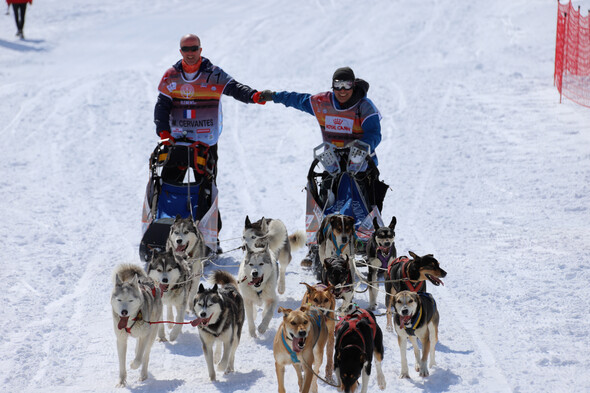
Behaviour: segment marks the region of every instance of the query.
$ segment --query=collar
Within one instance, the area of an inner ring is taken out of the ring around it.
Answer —
[[[202,62],[202,58],[199,58],[198,62],[196,64],[192,65],[188,65],[183,58],[181,61],[182,63],[182,68],[185,73],[191,73],[189,74],[196,73],[199,69],[200,67]]]

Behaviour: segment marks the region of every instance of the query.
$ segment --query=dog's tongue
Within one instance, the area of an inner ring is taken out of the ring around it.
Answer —
[[[168,285],[166,284],[161,284],[161,282],[159,286],[162,293],[167,291],[168,289]]]
[[[292,348],[295,352],[299,353],[303,349],[305,340],[304,338],[298,338],[296,337],[292,339]]]
[[[128,319],[130,317],[120,317],[120,320],[118,324],[118,328],[119,330],[124,329],[127,327]]]
[[[434,285],[438,286],[439,285],[443,285],[444,287],[444,284],[439,278],[429,274],[428,273],[427,277]]]
[[[256,285],[261,283],[263,279],[263,276],[255,278],[254,277],[252,281],[247,284],[249,285]]]
[[[177,246],[176,251],[177,252],[184,252],[186,249],[188,245],[188,244],[186,245],[181,245]]]
[[[409,316],[400,316],[400,326],[401,328],[405,328],[407,323],[411,321],[411,315],[407,315]]]
[[[195,320],[191,321],[191,325],[195,327],[201,325],[201,324],[206,325],[209,321],[211,317],[207,318],[203,318],[197,317]]]

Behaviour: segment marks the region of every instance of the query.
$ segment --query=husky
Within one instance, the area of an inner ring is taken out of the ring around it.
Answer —
[[[223,355],[218,365],[218,370],[222,370],[227,374],[234,371],[234,360],[236,350],[240,341],[245,315],[243,298],[238,291],[236,279],[229,273],[221,270],[216,270],[209,283],[213,284],[213,288],[207,290],[201,283],[196,296],[192,302],[192,310],[198,318],[191,324],[198,327],[201,341],[207,364],[210,380],[215,382],[216,378],[214,366],[213,349],[215,343],[219,352],[223,343]]]
[[[129,336],[137,339],[135,358],[130,366],[132,370],[142,366],[139,380],[142,381],[148,378],[148,366],[150,352],[158,331],[158,326],[149,322],[160,321],[162,314],[162,303],[160,290],[139,266],[128,264],[118,265],[113,274],[113,282],[114,286],[111,296],[111,301],[113,321],[113,325],[117,341],[117,348],[119,363],[119,378],[118,387],[124,387],[126,383],[126,362],[127,340]]]
[[[377,308],[377,299],[378,285],[377,280],[379,275],[386,271],[391,260],[397,258],[397,251],[395,245],[395,228],[397,221],[394,215],[388,226],[380,227],[375,217],[373,221],[373,225],[375,230],[372,235],[366,246],[366,255],[368,263],[368,281],[370,282],[369,289],[369,309],[374,310]]]
[[[407,339],[411,341],[414,351],[416,361],[415,368],[421,377],[425,377],[429,375],[428,367],[432,367],[436,365],[435,356],[435,347],[438,340],[438,335],[439,315],[435,300],[431,294],[423,292],[413,292],[405,290],[398,293],[394,296],[395,324],[395,330],[397,332],[401,358],[401,369],[400,378],[409,378],[407,359]],[[420,339],[422,346],[422,356],[420,356],[420,351],[416,338]],[[430,362],[427,367],[427,361],[430,354]]]
[[[273,350],[279,393],[285,393],[284,377],[286,365],[292,364],[297,372],[299,392],[304,393],[312,392],[317,393],[318,389],[316,376],[323,361],[323,353],[328,334],[324,314],[317,310],[312,310],[307,306],[302,306],[298,309],[294,310],[279,307],[278,312],[283,313],[283,320],[275,335],[273,343]],[[302,368],[304,373],[302,377]]]
[[[273,312],[277,304],[277,281],[278,269],[273,254],[267,245],[263,252],[258,252],[246,251],[246,255],[240,265],[238,275],[238,287],[244,299],[246,316],[248,321],[249,332],[252,337],[256,337],[255,321],[257,310],[257,306],[264,304],[264,311],[262,321],[258,327],[258,332],[262,334],[265,333],[272,318]]]
[[[157,283],[162,293],[162,301],[163,305],[167,306],[167,316],[168,320],[177,322],[170,332],[170,341],[175,341],[181,331],[185,313],[187,310],[187,306],[192,283],[191,272],[185,260],[174,256],[172,250],[162,252],[155,251],[147,267],[147,275]],[[160,324],[158,335],[160,341],[166,341],[165,330],[164,324]],[[176,310],[176,318],[174,318],[173,311],[174,307]]]
[[[201,277],[203,273],[203,264],[208,254],[208,250],[202,234],[198,228],[198,221],[194,223],[191,217],[183,218],[178,214],[170,228],[169,236],[166,243],[166,250],[172,250],[175,257],[186,259],[191,272],[192,280],[192,290],[189,295],[189,299],[193,298],[196,292]]]
[[[386,330],[393,331],[391,308],[395,294],[403,290],[409,290],[413,292],[426,292],[426,280],[430,281],[434,286],[444,285],[443,281],[439,279],[446,277],[447,273],[440,266],[438,261],[432,254],[428,254],[421,257],[409,250],[412,260],[405,256],[397,258],[390,262],[387,270],[385,286],[386,291],[385,298],[387,321]]]
[[[382,391],[387,387],[381,364],[383,359],[384,351],[382,331],[377,323],[374,315],[371,311],[362,309],[352,303],[347,309],[348,314],[336,325],[335,352],[335,359],[334,363],[336,378],[343,391],[347,393],[355,391],[358,384],[358,379],[361,378],[362,386],[361,393],[366,393],[371,372],[372,359],[374,354],[378,385]]]
[[[267,244],[274,254],[280,265],[279,271],[278,290],[279,294],[283,294],[285,290],[285,278],[286,270],[292,258],[291,251],[295,251],[305,245],[305,231],[301,230],[289,235],[283,222],[277,219],[262,218],[254,223],[251,222],[248,216],[246,216],[243,237],[244,246],[247,250],[255,252],[263,251]]]

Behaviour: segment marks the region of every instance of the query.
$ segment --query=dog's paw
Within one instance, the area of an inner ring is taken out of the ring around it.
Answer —
[[[171,342],[175,341],[178,337],[181,331],[181,329],[176,329],[176,327],[172,329],[169,335],[169,339]],[[176,325],[179,326],[181,325]]]
[[[378,385],[378,386],[380,390],[385,390],[386,386],[386,382],[385,377],[382,373],[378,373],[377,377]]]
[[[267,330],[268,327],[265,325],[261,324],[258,328],[258,332],[261,334],[264,334]]]
[[[423,377],[428,377],[429,375],[429,371],[427,367],[425,366],[421,368],[419,367],[418,366],[416,371],[418,371],[420,376]]]
[[[132,369],[136,369],[140,367],[139,366],[141,365],[141,360],[136,359],[130,364],[130,368]]]
[[[166,335],[161,335],[163,336],[158,336],[157,340],[160,342],[166,342],[168,341],[166,337],[164,336]]]
[[[147,372],[143,373],[143,371],[140,375],[139,379],[138,379],[141,383],[141,381],[145,381],[148,377],[148,376]]]
[[[393,325],[386,325],[386,330],[389,332],[393,332],[394,330]]]
[[[257,338],[256,330],[254,329],[249,329],[249,333],[252,338]]]
[[[402,370],[399,376],[400,379],[408,379],[410,378],[408,370]]]
[[[119,379],[121,380],[114,386],[117,388],[124,388],[126,385],[126,380],[124,377],[123,379]]]
[[[216,381],[216,376],[215,372],[213,372],[209,374],[210,381]]]
[[[233,367],[228,367],[227,369],[226,367],[224,374],[227,375],[232,373],[236,370],[233,369]]]

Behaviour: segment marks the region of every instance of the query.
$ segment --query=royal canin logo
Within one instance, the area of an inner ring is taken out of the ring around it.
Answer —
[[[343,122],[343,120],[341,119],[334,119],[334,123],[338,125],[341,125]]]

